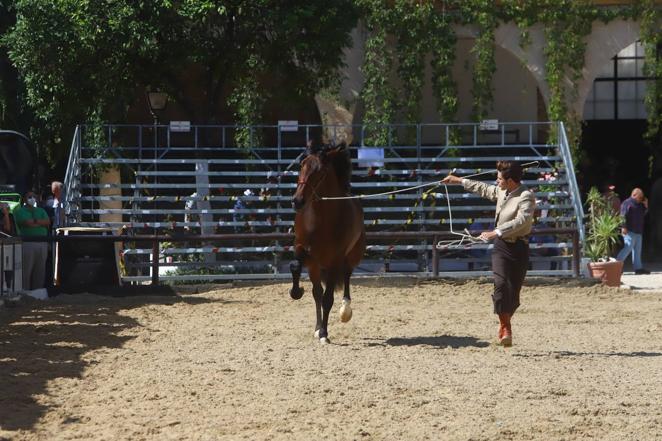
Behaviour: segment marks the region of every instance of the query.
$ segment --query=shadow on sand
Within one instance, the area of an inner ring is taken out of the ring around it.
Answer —
[[[147,304],[175,304],[180,302],[196,305],[224,300],[200,297],[150,296],[114,298],[86,294],[88,295],[62,295],[48,301],[36,301],[26,298],[13,307],[0,308],[0,428],[7,430],[31,430],[48,409],[35,398],[47,393],[48,382],[57,378],[79,378],[89,364],[84,357],[86,353],[103,348],[119,348],[134,337],[122,335],[123,331],[136,327],[147,326],[126,315],[126,311]]]
[[[533,352],[513,353],[513,357],[534,358],[545,358],[550,357],[554,358],[577,357],[639,357],[643,358],[652,357],[658,357],[662,356],[662,353],[658,352],[646,352],[642,351],[628,352],[586,352],[564,351],[551,351],[549,352]]]
[[[400,337],[390,338],[382,342],[372,342],[367,344],[367,346],[427,346],[440,349],[449,347],[454,349],[466,347],[471,347],[484,348],[490,345],[488,342],[482,341],[474,337],[464,336],[457,336],[444,335],[440,336],[427,336],[405,337]]]

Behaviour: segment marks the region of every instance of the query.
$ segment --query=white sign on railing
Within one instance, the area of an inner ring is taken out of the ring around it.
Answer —
[[[358,150],[359,167],[384,167],[384,148],[368,147],[360,147]]]
[[[281,132],[297,132],[298,130],[298,121],[296,120],[279,120],[278,123],[279,128]]]
[[[480,124],[479,128],[481,131],[494,130],[498,130],[499,126],[499,122],[498,119],[485,119],[480,122]]]
[[[171,121],[170,124],[170,131],[173,132],[190,132],[190,128],[191,124],[190,121]]]

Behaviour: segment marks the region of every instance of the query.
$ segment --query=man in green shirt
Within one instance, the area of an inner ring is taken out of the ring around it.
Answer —
[[[23,242],[22,249],[22,259],[23,289],[28,290],[32,290],[44,287],[45,269],[47,254],[47,242]],[[28,191],[24,196],[22,205],[15,214],[15,221],[20,235],[25,236],[47,236],[50,223],[49,217],[45,210],[37,206],[37,199],[34,192]]]

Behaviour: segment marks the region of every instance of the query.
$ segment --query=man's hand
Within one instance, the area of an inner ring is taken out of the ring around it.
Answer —
[[[462,178],[453,175],[449,175],[440,181],[440,182],[444,184],[461,184],[462,182]]]
[[[643,202],[642,202],[646,209],[648,209],[648,200],[649,199],[645,198],[643,200]]]
[[[479,237],[479,239],[483,240],[484,241],[490,241],[498,237],[497,233],[494,231],[486,231],[482,233],[481,233]]]

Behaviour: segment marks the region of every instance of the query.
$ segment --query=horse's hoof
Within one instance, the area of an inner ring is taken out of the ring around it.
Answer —
[[[342,305],[340,309],[339,314],[341,322],[345,323],[351,320],[352,316],[352,309],[350,305],[351,301],[347,300],[343,300]]]
[[[321,338],[320,339],[320,344],[326,345],[331,343],[330,339],[327,337],[323,337]]]
[[[294,288],[295,287],[291,288],[290,293],[291,298],[295,300],[301,299],[304,293],[304,289],[302,287],[298,287]]]
[[[320,337],[320,331],[319,329],[314,332],[314,337],[319,339]]]

